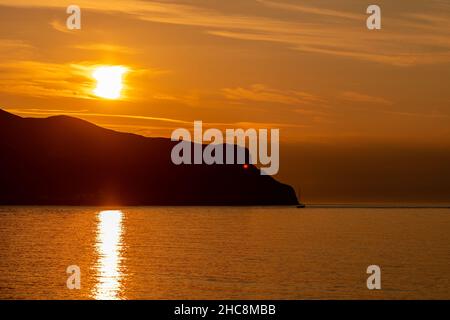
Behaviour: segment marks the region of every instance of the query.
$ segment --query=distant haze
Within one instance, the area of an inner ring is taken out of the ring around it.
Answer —
[[[307,203],[356,203],[360,202],[371,203],[429,203],[450,203],[450,147],[431,145],[427,146],[407,145],[398,145],[387,143],[383,145],[374,143],[363,145],[356,143],[346,145],[308,144],[286,144],[281,150],[280,172],[277,178],[281,181],[292,185],[298,193],[301,187],[301,200]]]

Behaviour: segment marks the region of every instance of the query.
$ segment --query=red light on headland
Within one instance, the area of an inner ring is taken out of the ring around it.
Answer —
[[[243,167],[244,169],[248,169],[249,167],[249,165],[248,164],[244,164]]]

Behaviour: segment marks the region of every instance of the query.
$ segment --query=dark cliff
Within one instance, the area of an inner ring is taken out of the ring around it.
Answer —
[[[296,205],[297,200],[294,190],[289,186],[280,183],[270,176],[261,176],[258,169],[251,165],[246,169],[241,165],[173,165],[170,156],[172,147],[177,143],[164,138],[149,138],[127,133],[122,133],[102,128],[82,120],[65,116],[58,116],[47,118],[22,118],[0,110],[0,205]]]

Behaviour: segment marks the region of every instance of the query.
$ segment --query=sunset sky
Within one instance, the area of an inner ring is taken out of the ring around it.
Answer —
[[[0,107],[23,116],[47,116],[57,114],[70,114],[116,130],[133,132],[149,136],[169,136],[173,129],[183,127],[191,129],[194,120],[202,120],[206,126],[221,128],[281,128],[280,139],[290,147],[285,152],[290,168],[295,167],[305,144],[318,151],[320,145],[341,146],[348,149],[355,145],[373,144],[372,152],[378,153],[379,145],[388,144],[395,151],[397,145],[406,148],[447,148],[450,144],[450,0],[415,0],[375,1],[382,8],[382,30],[370,31],[366,28],[366,8],[373,2],[357,0],[330,1],[258,0],[186,0],[170,1],[109,0],[105,1],[0,0]],[[95,83],[91,72],[102,65],[124,66],[128,70],[124,75],[124,89],[121,98],[112,101],[94,95]],[[79,5],[82,10],[82,29],[70,31],[66,27],[66,9],[69,4]],[[297,188],[304,175],[295,171],[296,182],[292,182]],[[288,177],[292,172],[281,162],[281,173]]]

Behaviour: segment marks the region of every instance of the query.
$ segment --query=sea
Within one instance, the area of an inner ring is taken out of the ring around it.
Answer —
[[[317,205],[304,208],[288,207],[48,207],[0,207],[0,299],[99,299],[104,300],[127,299],[263,299],[291,300],[304,299],[450,299],[450,209],[444,207],[328,206]],[[379,267],[380,289],[369,289],[370,265]]]

